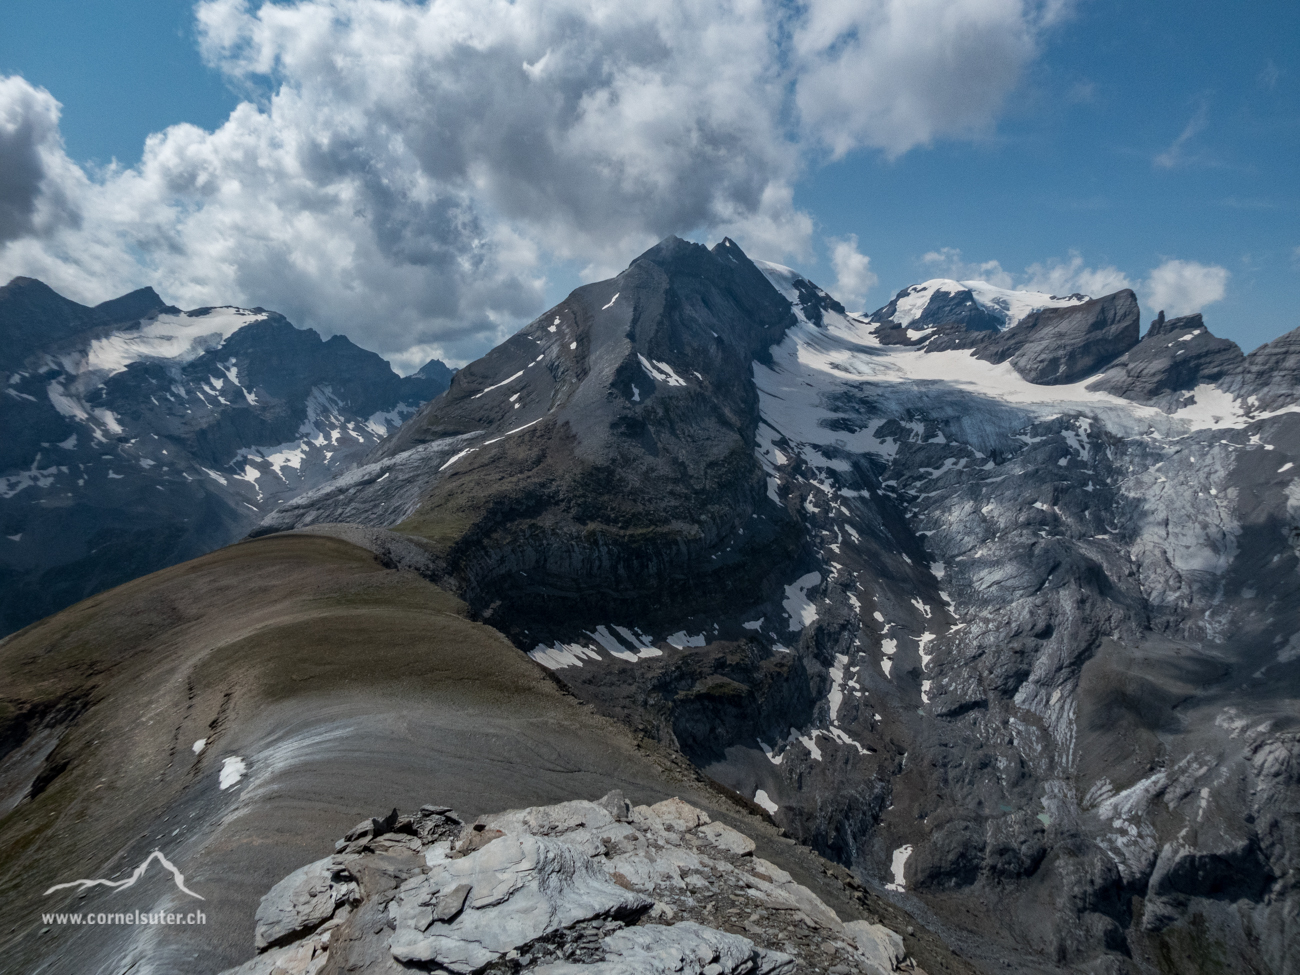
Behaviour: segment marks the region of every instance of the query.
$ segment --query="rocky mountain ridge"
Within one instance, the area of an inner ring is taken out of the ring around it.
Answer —
[[[972,958],[998,965],[1009,951],[1028,952],[1047,970],[1106,972],[1214,971],[1215,958],[1233,957],[1240,971],[1295,973],[1300,925],[1300,733],[1297,729],[1300,538],[1298,330],[1248,355],[1209,334],[1199,317],[1157,321],[1144,337],[1131,291],[1098,298],[1019,295],[937,281],[905,291],[874,316],[855,316],[793,270],[751,261],[729,240],[710,250],[670,238],[611,280],[584,287],[474,365],[350,474],[281,506],[259,532],[341,521],[399,529],[426,547],[429,572],[587,702],[681,751],[713,778],[765,808],[783,828],[902,902],[926,906]]]
[[[327,971],[417,971],[394,959],[380,921],[401,876],[422,865],[415,849],[465,833],[466,844],[449,857],[487,884],[499,872],[520,918],[475,897],[469,910],[519,929],[539,895],[571,916],[575,905],[564,869],[531,886],[526,863],[496,854],[535,840],[557,855],[544,863],[577,865],[570,851],[605,852],[622,870],[648,865],[666,897],[708,928],[761,943],[806,945],[822,937],[799,918],[820,901],[843,922],[876,921],[901,935],[907,954],[931,974],[975,975],[922,921],[863,887],[846,871],[783,835],[757,807],[702,777],[684,758],[584,705],[492,628],[469,620],[465,604],[420,575],[421,551],[408,536],[354,526],[333,526],[242,542],[109,590],[0,641],[0,953],[5,971],[212,975],[247,962],[258,947],[281,968],[328,964]],[[693,828],[628,826],[625,806],[607,802],[603,819],[574,797],[603,797],[615,789],[633,806],[696,810]],[[587,960],[614,931],[587,920],[547,933],[531,950],[530,964],[570,948]],[[432,795],[461,811],[463,831],[444,808],[356,823],[382,796],[386,808],[417,809]],[[84,921],[89,915],[194,913],[205,921],[172,925]],[[350,878],[317,886],[321,859],[338,855]],[[741,886],[765,896],[737,916],[729,894]],[[499,812],[556,806],[525,823]],[[822,971],[840,963],[818,950],[811,959]],[[605,850],[605,835],[638,848]],[[620,898],[641,901],[609,874]],[[751,872],[760,857],[781,871]],[[333,947],[321,958],[317,941],[327,934]],[[297,944],[289,957],[275,951],[283,941]]]
[[[370,450],[424,402],[445,389],[451,372],[436,360],[412,377],[399,378],[383,360],[339,335],[326,341],[265,309],[205,308],[185,312],[166,304],[149,288],[90,308],[65,299],[37,280],[19,278],[0,289],[0,332],[3,336],[0,467],[0,633],[9,632],[97,591],[237,540],[278,503],[324,481]]]

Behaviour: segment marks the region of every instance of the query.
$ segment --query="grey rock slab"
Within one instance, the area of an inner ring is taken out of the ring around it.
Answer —
[[[1069,384],[1091,376],[1137,345],[1140,334],[1139,308],[1134,293],[1126,289],[1115,294],[1076,305],[1037,311],[978,350],[976,356],[996,363],[1009,361],[1019,374],[1032,383],[1047,385]]]
[[[840,957],[866,967],[868,955],[847,946],[855,938],[829,906],[774,863],[752,856],[753,840],[678,798],[631,809],[619,793],[595,802],[579,800],[489,814],[463,828],[461,838],[437,840],[422,847],[423,871],[415,872],[389,854],[368,850],[347,859],[346,871],[359,880],[363,900],[296,944],[329,944],[332,970],[388,972],[419,965],[466,974],[497,964],[538,964],[537,972],[651,975],[681,972],[699,975],[784,975],[794,970],[797,959],[781,946],[798,941],[808,952],[832,939]],[[709,921],[733,913],[738,905],[752,914],[745,928],[752,938],[717,929]],[[280,900],[314,883],[307,867],[281,883]],[[894,944],[886,928],[870,929],[879,958]],[[463,837],[497,833],[482,846],[466,847]],[[319,950],[292,956],[314,960]],[[310,866],[321,876],[326,861]],[[637,825],[612,818],[628,814]]]
[[[686,921],[671,925],[648,924],[622,930],[601,941],[608,954],[605,961],[592,964],[559,963],[540,966],[536,975],[787,975],[795,970],[795,958],[785,953],[758,948],[747,938],[717,930],[695,922]]]
[[[462,858],[435,861],[419,883],[402,890],[390,909],[396,925],[391,944],[394,957],[403,962],[432,962],[456,972],[472,972],[545,935],[594,918],[626,918],[648,910],[654,901],[615,884],[604,871],[566,843],[525,834],[503,836]],[[432,890],[449,892],[466,884],[472,889],[463,895],[465,908],[446,924],[437,920],[421,929],[424,913],[419,902]]]
[[[864,921],[852,921],[844,925],[845,932],[851,936],[859,951],[870,965],[874,966],[881,975],[887,975],[897,970],[906,957],[903,940],[901,936],[885,926]]]
[[[327,857],[297,870],[274,886],[259,904],[256,914],[255,944],[259,951],[320,926],[333,915],[338,906],[356,893],[356,885],[341,870],[341,864],[333,857]]]
[[[221,975],[317,975],[324,970],[330,959],[327,947],[318,940],[313,939],[266,952],[237,967],[226,971]]]
[[[1215,337],[1208,330],[1200,314],[1166,320],[1162,312],[1139,343],[1114,362],[1089,388],[1110,393],[1139,402],[1157,404],[1171,411],[1188,404],[1188,396],[1170,394],[1187,394],[1201,384],[1213,384],[1241,369],[1244,359],[1240,348],[1233,342]]]
[[[701,836],[720,849],[740,857],[751,855],[756,848],[755,842],[738,831],[722,823],[714,822],[700,827],[698,831]]]
[[[1300,329],[1295,329],[1264,345],[1247,355],[1237,374],[1225,380],[1222,385],[1243,400],[1252,397],[1259,408],[1265,410],[1282,409],[1300,402]]]

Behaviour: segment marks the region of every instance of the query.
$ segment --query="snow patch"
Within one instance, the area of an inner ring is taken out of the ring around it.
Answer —
[[[689,637],[683,629],[667,637],[666,642],[679,650],[688,647],[702,647],[706,645],[706,640],[703,634]]]
[[[891,871],[894,881],[885,885],[886,889],[901,892],[906,889],[905,874],[905,865],[913,850],[912,845],[908,844],[896,849],[892,854]]]
[[[246,771],[246,765],[243,759],[237,756],[230,756],[223,759],[223,763],[219,773],[219,790],[224,791],[236,785],[242,778]]]
[[[638,358],[643,368],[652,379],[670,386],[685,387],[687,382],[676,374],[672,367],[666,363],[656,360],[652,362],[638,352]]]
[[[152,321],[93,340],[86,351],[63,357],[61,364],[66,372],[72,375],[94,373],[100,382],[127,369],[134,362],[146,360],[164,360],[183,365],[218,347],[245,326],[265,319],[267,315],[238,308],[226,307],[213,309],[200,316],[176,315],[161,315]]]
[[[516,373],[505,380],[488,387],[471,397],[471,399],[477,399],[489,392],[504,386],[523,376],[525,371],[521,370]]]
[[[786,594],[783,605],[790,618],[789,631],[799,631],[819,618],[816,607],[806,596],[807,590],[821,583],[822,578],[819,572],[815,571],[802,576],[790,585],[785,587]]]
[[[599,654],[592,649],[578,644],[564,644],[557,641],[554,647],[549,648],[540,643],[527,655],[536,662],[553,671],[572,666],[583,667],[582,659],[601,660]]]
[[[512,429],[497,437],[484,441],[483,446],[490,445],[524,430],[540,422],[546,417],[538,417],[540,418]]]

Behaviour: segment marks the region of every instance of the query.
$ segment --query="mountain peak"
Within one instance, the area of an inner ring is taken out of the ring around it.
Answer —
[[[1076,304],[1045,308],[1030,315],[1017,326],[998,335],[988,348],[980,350],[976,355],[994,362],[1009,361],[1026,380],[1041,385],[1072,384],[1095,374],[1138,344],[1140,336],[1140,312],[1135,293],[1128,288],[1113,294]]]
[[[1156,319],[1151,322],[1147,335],[1151,337],[1173,334],[1186,329],[1201,329],[1206,328],[1201,313],[1166,320],[1165,312],[1161,310]]]
[[[789,554],[783,546],[769,547],[774,526],[753,523],[759,509],[769,509],[765,477],[753,454],[759,407],[751,369],[796,321],[789,304],[732,240],[709,248],[671,236],[643,254],[615,278],[582,287],[489,353],[456,373],[447,394],[433,401],[376,452],[366,470],[283,507],[264,523],[268,531],[291,527],[303,520],[356,520],[375,513],[433,541],[477,607],[499,604],[494,620],[507,629],[524,618],[539,636],[551,619],[589,617],[595,626],[616,606],[698,602],[706,592],[760,578]],[[482,563],[483,538],[517,531],[537,542],[516,551],[520,566]],[[703,556],[721,531],[744,540],[725,561]],[[629,561],[610,566],[602,553],[627,550]],[[569,546],[574,561],[553,559],[555,543]]]
[[[94,306],[93,311],[106,323],[115,323],[141,319],[165,312],[179,315],[180,309],[165,302],[152,287],[147,286]]]

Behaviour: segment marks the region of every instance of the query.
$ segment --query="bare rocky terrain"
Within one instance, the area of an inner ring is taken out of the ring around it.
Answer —
[[[1229,957],[1239,971],[1294,973],[1300,916],[1296,869],[1300,675],[1296,468],[1300,439],[1293,333],[1249,355],[1210,334],[1202,318],[1157,319],[1144,335],[1134,294],[1046,296],[938,280],[906,290],[875,315],[856,317],[795,271],[750,261],[730,240],[707,249],[669,239],[609,281],[584,287],[474,365],[352,474],[284,505],[259,532],[340,520],[398,529],[429,551],[429,571],[587,702],[684,755],[718,781],[767,808],[781,827],[890,896],[941,918],[950,939],[985,966],[1030,958],[1045,971],[1212,972]]]
[[[901,935],[869,920],[846,920],[788,873],[755,853],[756,841],[677,798],[635,807],[616,791],[595,802],[581,800],[481,816],[469,824],[445,807],[425,805],[415,816],[365,820],[336,844],[337,853],[290,873],[261,900],[256,917],[256,957],[224,975],[309,975],[343,971],[394,972],[427,965],[450,972],[535,973],[541,975],[793,975],[797,972],[873,975],[924,971],[906,953]]]
[[[282,957],[305,970],[446,970],[456,941],[463,971],[609,971],[696,944],[700,968],[791,964],[810,972],[862,964],[859,939],[748,906],[780,876],[753,866],[768,860],[848,924],[880,924],[902,937],[905,965],[939,971],[1161,975],[1300,972],[1300,331],[1248,354],[1211,334],[1200,315],[1143,323],[1134,294],[1046,296],[940,279],[906,289],[874,315],[857,316],[791,269],[751,260],[730,240],[709,249],[670,237],[613,279],[585,286],[472,365],[353,468],[276,506],[246,542],[74,606],[0,643],[6,818],[0,821],[0,873],[12,958],[65,960],[105,940],[22,926],[38,909],[30,872],[128,871],[172,830],[221,919],[218,930],[123,935],[113,950],[141,970],[220,970]],[[464,905],[490,874],[563,920],[487,957],[462,932],[491,903]],[[592,882],[591,914],[524,882],[512,865],[550,858]],[[620,855],[671,862],[683,887],[614,870]],[[720,852],[701,830],[719,822],[758,844],[750,855]],[[711,822],[655,832],[665,800],[704,811]],[[524,822],[532,814],[568,823],[549,834]],[[272,916],[288,918],[293,937],[267,934]],[[537,812],[581,800],[581,814]]]

